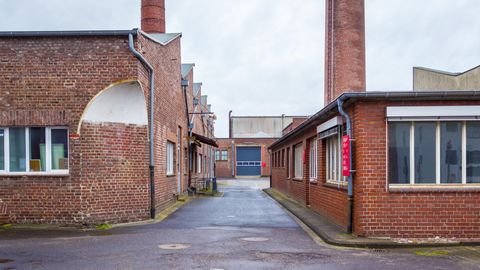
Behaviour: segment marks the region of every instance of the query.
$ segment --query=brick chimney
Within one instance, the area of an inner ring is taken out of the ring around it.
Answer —
[[[342,94],[346,92],[362,92],[366,91],[365,44],[364,0],[326,0],[325,63],[325,105],[334,100]]]
[[[144,32],[149,33],[165,33],[166,29],[165,24],[165,0],[141,0],[141,28]]]

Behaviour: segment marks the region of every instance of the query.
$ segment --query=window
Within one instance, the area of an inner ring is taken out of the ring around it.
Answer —
[[[310,181],[313,182],[317,181],[317,142],[318,142],[316,138],[315,138],[310,141],[309,160],[309,169]]]
[[[388,125],[388,172],[390,184],[457,184],[480,183],[480,122],[466,121],[424,121],[402,122],[390,121]]]
[[[68,130],[65,128],[43,127],[31,127],[27,128],[21,127],[16,127],[12,128],[0,128],[0,171],[14,173],[37,172],[56,172],[65,173],[68,169]]]
[[[281,167],[284,168],[285,168],[285,149],[282,149],[281,156]]]
[[[298,179],[302,179],[303,177],[302,157],[303,151],[303,146],[301,143],[294,146],[294,150],[293,152],[294,156],[293,161],[294,159],[294,178]]]
[[[167,141],[167,167],[166,171],[167,175],[173,175],[174,173],[174,144],[171,142]]]
[[[198,161],[197,168],[197,173],[201,173],[202,171],[202,155],[200,154],[198,154],[197,163]]]
[[[187,173],[187,167],[188,169],[190,165],[189,165],[188,161],[189,159],[188,150],[185,146],[184,151],[184,166],[183,164],[184,171],[183,169],[185,176]]]
[[[227,150],[216,150],[215,153],[215,160],[220,161],[218,160],[223,161],[229,160],[228,159],[228,154]]]
[[[174,145],[172,142],[168,141],[167,142],[167,166],[166,171],[167,175],[173,175],[174,173]]]
[[[325,138],[326,144],[325,154],[326,162],[326,181],[330,183],[336,183],[334,184],[344,183],[346,180],[346,178],[342,176],[341,151],[341,131],[332,136]]]
[[[5,171],[5,157],[4,159],[5,153],[5,141],[6,143],[5,136],[5,131],[4,129],[0,129],[0,171]]]
[[[290,148],[287,148],[286,153],[286,172],[287,178],[290,178],[291,177],[290,172],[291,168],[290,159]]]

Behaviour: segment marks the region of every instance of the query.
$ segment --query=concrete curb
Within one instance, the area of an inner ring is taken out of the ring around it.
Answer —
[[[349,239],[345,239],[345,232],[327,221],[324,218],[290,198],[279,192],[271,188],[262,190],[300,220],[315,233],[326,243],[337,246],[361,248],[379,249],[404,248],[419,248],[442,247],[467,246],[480,246],[480,242],[465,242],[461,241],[457,242],[433,243],[432,242],[420,243],[400,243],[387,239],[379,239],[356,237],[352,235],[348,235]]]

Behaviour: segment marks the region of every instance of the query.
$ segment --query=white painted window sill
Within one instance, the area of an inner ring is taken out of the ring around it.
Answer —
[[[0,176],[49,176],[61,176],[59,177],[70,176],[69,171],[63,171],[59,172],[0,172]]]
[[[473,184],[389,184],[387,188],[391,191],[471,191],[475,191],[480,190],[480,184]]]

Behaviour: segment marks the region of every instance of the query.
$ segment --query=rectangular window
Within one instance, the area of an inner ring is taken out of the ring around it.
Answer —
[[[188,155],[189,157],[188,152],[188,150],[185,146],[184,151],[184,166],[183,164],[184,172],[185,176],[187,173],[187,169],[190,165],[188,163],[188,157],[189,159]]]
[[[199,154],[197,160],[198,164],[197,165],[197,169],[198,169],[197,173],[201,173],[202,171],[202,156],[203,155]]]
[[[326,182],[338,184],[345,181],[345,179],[342,175],[341,152],[341,134],[339,131],[338,133],[326,138],[326,147],[325,151],[326,165]]]
[[[281,167],[284,168],[285,168],[285,149],[282,149],[281,160]]]
[[[290,178],[291,177],[290,173],[291,169],[290,158],[290,148],[287,148],[286,155],[286,172],[287,178]]]
[[[12,128],[0,128],[0,171],[16,173],[37,172],[67,172],[68,168],[68,130],[64,128],[36,127],[21,128],[16,127]]]
[[[309,161],[309,167],[310,181],[313,182],[317,181],[317,146],[318,142],[316,138],[315,138],[310,141]]]
[[[462,122],[441,122],[440,125],[440,141],[441,164],[440,166],[441,170],[440,183],[462,183],[462,171],[461,167],[462,163]]]
[[[391,122],[388,127],[388,132],[389,140],[388,145],[389,167],[389,177],[390,183],[395,184],[406,184],[410,182],[410,134],[411,124],[402,122]]]
[[[228,159],[228,151],[226,150],[222,150],[221,153],[221,160],[227,161]]]
[[[4,159],[5,151],[5,131],[4,129],[0,129],[0,171],[4,171],[5,169],[5,157]]]
[[[27,172],[26,161],[27,161],[26,156],[26,128],[9,128],[9,147],[10,151],[9,155],[10,165],[10,172]]]
[[[396,122],[391,120],[388,124],[388,140],[389,184],[459,184],[480,183],[480,122],[452,121],[435,121]]]
[[[166,171],[167,175],[173,175],[174,173],[174,144],[171,142],[167,141],[167,167]]]
[[[432,183],[436,183],[436,122],[418,122],[414,124],[414,142],[415,178],[415,183],[421,184]]]
[[[480,122],[467,122],[467,126],[466,147],[467,151],[466,156],[466,183],[480,183]],[[0,138],[0,146],[1,144],[1,136]],[[0,162],[0,170],[1,168],[1,160]],[[1,154],[1,148],[0,151]]]
[[[294,178],[298,179],[302,179],[303,177],[302,155],[303,153],[303,146],[301,143],[294,146],[294,159],[293,157],[294,163]]]
[[[221,155],[221,151],[220,150],[216,150],[215,153],[215,160],[222,160],[220,159]]]

